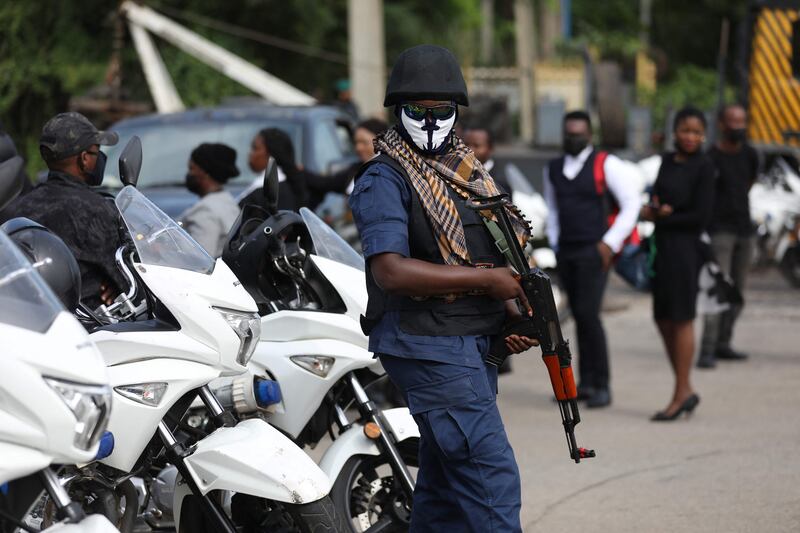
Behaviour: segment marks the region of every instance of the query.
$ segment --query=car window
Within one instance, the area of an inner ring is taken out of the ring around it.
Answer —
[[[299,149],[302,145],[302,130],[301,123],[290,121],[262,120],[254,121],[205,122],[178,124],[151,124],[137,128],[133,127],[111,128],[119,134],[120,139],[116,146],[103,148],[109,158],[103,186],[114,187],[121,187],[118,175],[118,155],[132,135],[138,135],[142,141],[143,161],[139,182],[139,187],[146,187],[175,185],[184,186],[187,170],[187,163],[192,150],[203,142],[217,142],[227,144],[237,150],[237,166],[240,172],[240,176],[229,181],[228,184],[247,184],[256,177],[248,165],[248,156],[252,139],[261,128],[275,127],[284,130],[290,137],[298,152],[298,161],[302,161]]]
[[[337,138],[339,142],[340,148],[343,154],[350,154],[354,153],[354,149],[352,139],[351,132],[348,128],[341,124],[336,123],[335,127],[335,131]]]
[[[345,157],[339,137],[333,123],[327,122],[318,122],[314,125],[313,144],[312,149],[314,152],[314,157],[318,171],[322,173],[327,173],[329,169],[330,164],[341,160]]]

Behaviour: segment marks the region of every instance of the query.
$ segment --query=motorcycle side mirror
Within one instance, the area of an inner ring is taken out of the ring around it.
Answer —
[[[23,171],[24,161],[18,154],[5,161],[0,164],[0,210],[14,199],[20,192],[24,184],[25,176]]]
[[[264,209],[271,215],[275,215],[277,212],[279,189],[279,182],[277,168],[277,164],[274,158],[270,157],[265,173],[263,185],[264,205]]]
[[[119,158],[119,176],[123,185],[129,185],[136,187],[142,163],[142,147],[141,142],[138,136],[133,136],[128,142],[124,148]]]

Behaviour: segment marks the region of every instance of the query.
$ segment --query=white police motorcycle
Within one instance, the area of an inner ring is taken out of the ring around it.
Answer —
[[[37,273],[35,268],[5,233],[0,230],[0,337],[3,341],[0,381],[0,531],[39,531],[41,520],[33,524],[25,522],[30,510],[39,502],[42,491],[47,493],[51,502],[49,511],[55,523],[46,532],[112,532],[116,530],[104,516],[86,516],[80,506],[72,501],[60,483],[54,469],[60,464],[91,462],[98,454],[102,437],[108,420],[111,396],[105,365],[85,331]],[[15,157],[0,165],[0,208],[16,195],[22,183],[13,183],[22,165],[21,158]]]
[[[129,532],[134,523],[145,520],[151,528],[173,527],[179,532],[341,531],[341,520],[329,498],[330,480],[295,443],[260,419],[237,422],[224,410],[208,385],[215,378],[243,373],[259,338],[260,322],[254,302],[225,264],[210,257],[186,232],[134,188],[141,164],[141,147],[135,137],[120,156],[120,176],[126,185],[114,199],[131,242],[117,252],[117,263],[129,283],[128,291],[98,313],[84,308],[81,316],[106,363],[115,398],[109,426],[117,441],[110,456],[67,474],[67,489],[87,505],[98,505]],[[214,425],[214,432],[199,434],[183,424],[183,416],[196,397],[201,399]],[[158,474],[169,466],[175,467],[169,480]]]

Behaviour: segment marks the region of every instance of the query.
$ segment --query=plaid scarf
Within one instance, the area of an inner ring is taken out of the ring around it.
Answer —
[[[431,156],[423,156],[410,146],[394,128],[376,136],[374,141],[375,151],[384,153],[399,163],[406,172],[411,183],[418,196],[430,222],[445,264],[454,265],[470,265],[471,263],[463,226],[455,204],[446,189],[448,185],[462,198],[495,196],[500,193],[493,179],[460,138],[453,136],[453,149],[443,154]],[[524,247],[530,237],[530,226],[515,205],[508,204],[509,215],[519,243]],[[496,219],[489,211],[481,211],[483,217]]]

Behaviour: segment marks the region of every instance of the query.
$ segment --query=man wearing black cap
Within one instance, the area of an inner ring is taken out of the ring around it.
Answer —
[[[518,470],[496,403],[497,368],[484,363],[491,336],[498,335],[510,315],[519,316],[518,298],[530,313],[527,300],[479,215],[465,206],[469,197],[498,195],[497,186],[469,148],[453,133],[459,105],[468,105],[466,86],[458,62],[450,51],[438,46],[422,45],[404,51],[396,61],[387,87],[385,105],[394,107],[398,126],[377,136],[374,142],[379,155],[361,167],[349,200],[365,253],[368,305],[361,327],[369,337],[369,350],[377,354],[393,382],[402,390],[420,431],[419,469],[414,492],[410,528],[412,532],[472,531],[479,532],[516,532],[520,530],[520,482]],[[530,228],[513,206],[509,214],[521,244],[528,240]],[[514,335],[506,338],[507,347],[514,353],[529,349],[536,341]]]
[[[186,186],[189,191],[200,196],[200,200],[178,217],[186,231],[214,257],[220,257],[228,233],[239,215],[239,206],[229,192],[224,190],[223,186],[231,178],[240,175],[236,163],[236,151],[227,145],[216,143],[204,143],[192,151],[188,166],[188,173],[186,177]]]
[[[27,217],[45,226],[62,239],[74,254],[81,269],[82,284],[81,299],[88,306],[94,308],[104,301],[109,303],[125,284],[122,276],[115,264],[115,252],[122,242],[119,232],[119,222],[117,210],[109,200],[90,188],[102,184],[107,156],[99,150],[100,145],[115,145],[118,141],[117,133],[100,131],[84,116],[75,112],[57,114],[44,125],[40,139],[40,153],[49,169],[47,180],[14,202],[4,213],[6,218]]]

